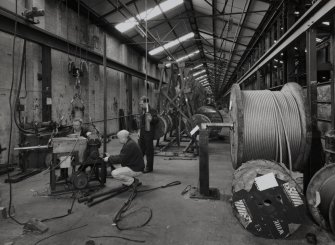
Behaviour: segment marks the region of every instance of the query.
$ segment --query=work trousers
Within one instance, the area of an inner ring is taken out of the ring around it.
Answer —
[[[153,134],[149,133],[151,134],[144,133],[144,135],[141,134],[138,142],[144,157],[145,154],[147,160],[146,167],[147,170],[153,170],[154,158],[154,147],[153,142],[154,138]]]
[[[116,169],[111,172],[113,178],[114,178],[119,181],[123,184],[127,186],[130,186],[134,181],[134,177],[136,177],[143,173],[141,172],[136,172],[131,169],[128,167],[123,167],[120,165],[114,165],[115,168]]]

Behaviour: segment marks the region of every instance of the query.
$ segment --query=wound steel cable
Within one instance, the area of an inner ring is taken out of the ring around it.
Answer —
[[[298,157],[302,142],[302,124],[300,116],[299,107],[292,93],[277,91],[273,92],[268,90],[262,90],[260,91],[241,91],[244,110],[244,131],[243,140],[244,144],[243,155],[243,162],[253,159],[267,159],[282,162],[289,164],[291,169],[292,164]]]
[[[332,200],[335,196],[335,175],[334,175],[332,176],[331,176],[323,182],[319,192],[320,192],[321,202],[319,206],[318,207],[323,217],[329,222],[329,218],[330,206]]]

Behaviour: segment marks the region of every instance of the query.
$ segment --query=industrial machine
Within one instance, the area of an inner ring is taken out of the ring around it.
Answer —
[[[89,189],[93,189],[98,188],[106,183],[106,164],[100,156],[99,149],[101,145],[101,140],[97,134],[91,134],[87,138],[76,136],[53,138],[52,162],[50,169],[50,186],[51,194],[76,190]],[[63,178],[60,174],[57,175],[61,169],[65,169],[70,172],[69,177]]]

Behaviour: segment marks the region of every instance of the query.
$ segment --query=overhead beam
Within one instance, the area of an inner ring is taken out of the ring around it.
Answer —
[[[100,19],[108,17],[108,16],[113,14],[123,9],[124,8],[123,5],[118,5],[118,6],[113,9],[114,10],[108,11],[108,12],[104,14],[99,17]],[[130,5],[136,4],[137,1],[140,1],[138,0],[134,0],[130,1],[124,4],[127,6],[131,6]]]
[[[93,51],[82,45],[74,43],[70,41],[28,23],[24,18],[19,16],[15,17],[15,13],[12,12],[0,7],[0,31],[2,31],[9,34],[14,35],[14,30],[15,20],[17,20],[17,28],[16,35],[21,38],[62,52],[71,55],[79,57],[78,49],[81,49],[82,53],[85,53],[85,59],[96,64],[103,65],[103,56],[98,53]],[[114,69],[118,71],[126,73],[141,79],[145,79],[145,73],[132,68],[108,57],[107,62],[107,67]],[[148,81],[153,82],[159,82],[159,79],[148,75]]]
[[[329,1],[319,0],[311,6],[299,20],[288,30],[284,34],[265,54],[258,59],[255,63],[237,82],[239,85],[245,81],[251,76],[259,69],[266,64],[288,46],[302,34],[304,33],[316,23],[323,17],[335,9],[335,1]],[[230,89],[223,95],[226,96],[230,93]]]

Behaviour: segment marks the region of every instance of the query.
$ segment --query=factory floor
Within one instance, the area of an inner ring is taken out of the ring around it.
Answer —
[[[21,244],[29,245],[49,236],[51,237],[37,244],[60,244],[65,245],[76,244],[136,244],[135,242],[113,237],[97,238],[89,238],[89,236],[118,236],[143,241],[147,244],[200,245],[210,245],[279,244],[307,244],[305,237],[306,233],[311,232],[317,236],[318,244],[335,244],[332,235],[320,229],[311,221],[303,225],[290,237],[286,240],[272,240],[256,237],[244,230],[232,213],[232,209],[229,200],[231,196],[231,183],[233,170],[230,159],[230,147],[228,142],[220,140],[214,140],[209,143],[210,167],[210,186],[218,188],[221,194],[220,200],[202,200],[190,199],[188,194],[182,195],[181,192],[189,185],[195,188],[198,184],[198,159],[171,160],[165,156],[155,156],[154,172],[138,176],[142,184],[141,189],[161,186],[174,181],[181,181],[180,185],[138,194],[128,211],[139,210],[126,217],[126,225],[136,225],[146,220],[150,214],[148,208],[152,209],[152,218],[146,226],[134,230],[118,231],[113,224],[113,217],[128,198],[131,192],[127,192],[90,208],[83,203],[75,203],[72,214],[64,218],[46,222],[49,229],[44,234],[30,233],[24,233],[23,228],[9,219],[0,218],[0,244],[11,242],[16,245]],[[16,212],[15,217],[23,222],[32,217],[42,219],[65,214],[70,207],[72,199],[70,195],[50,197],[45,195],[49,181],[49,174],[40,174],[13,185],[13,203]],[[8,206],[8,184],[4,184],[5,176],[1,176],[0,193],[0,206]],[[108,151],[112,153],[118,153],[121,147],[115,138],[108,145]],[[107,186],[115,186],[119,185],[112,179],[108,179]],[[87,225],[81,228],[53,236],[53,234],[82,226]],[[90,240],[96,243],[85,243]]]

